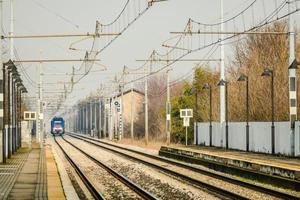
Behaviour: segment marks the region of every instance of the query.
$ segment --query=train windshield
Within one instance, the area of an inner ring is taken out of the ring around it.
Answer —
[[[57,127],[61,127],[62,126],[62,122],[60,121],[54,121],[54,126]]]

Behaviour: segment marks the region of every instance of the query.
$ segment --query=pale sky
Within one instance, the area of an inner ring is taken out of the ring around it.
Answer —
[[[134,61],[137,59],[146,59],[154,49],[161,53],[165,53],[167,49],[161,46],[163,42],[174,35],[169,34],[172,31],[182,31],[186,24],[189,18],[206,23],[214,23],[219,21],[220,13],[220,0],[169,0],[169,1],[157,3],[153,6],[138,20],[105,50],[99,55],[100,63],[107,66],[107,71],[94,73],[89,74],[76,85],[73,93],[69,95],[68,102],[71,104],[98,88],[101,83],[106,83],[113,79],[115,74],[122,71],[124,65],[133,68],[139,67],[143,63]],[[14,0],[15,24],[15,35],[36,34],[69,34],[94,32],[96,19],[105,24],[111,22],[121,10],[126,2],[125,0],[25,0]],[[54,38],[50,39],[15,39],[15,47],[21,60],[42,58],[47,59],[78,59],[84,57],[84,52],[73,51],[69,50],[70,44],[80,38]],[[245,12],[244,20],[246,24],[256,23],[260,18],[262,19],[284,0],[257,0],[258,4],[252,8],[256,19],[251,22],[253,16]],[[254,0],[224,0],[224,19],[230,18],[240,11],[247,7]],[[62,73],[71,72],[71,66],[79,67],[81,62],[68,62],[66,63],[43,63],[43,69],[44,73]],[[184,74],[188,73],[195,66],[195,62],[179,62],[173,65],[172,79],[175,79]],[[3,11],[4,29],[6,33],[9,31],[9,0],[3,0]],[[55,83],[59,81],[70,81],[70,76],[53,75],[43,77],[45,83]],[[36,72],[36,63],[22,64],[26,71],[33,81],[37,83]],[[34,96],[36,92],[34,87],[29,82],[21,73],[25,85],[29,91],[29,96]],[[62,84],[58,85],[45,85],[45,91],[63,90]],[[232,45],[226,45],[225,50],[226,62],[231,59]],[[202,50],[188,57],[200,59],[208,51]],[[235,29],[243,29],[244,25],[242,21],[237,21],[235,25]],[[86,48],[90,47],[90,43],[81,43],[78,47]],[[232,23],[229,27],[223,27],[228,31],[232,31],[233,27]],[[212,58],[219,58],[219,50],[217,50]],[[299,21],[299,14],[298,12],[292,16]],[[99,65],[94,65],[93,70],[100,70]],[[43,96],[58,95],[54,93],[48,93]],[[218,62],[211,65],[218,68]],[[8,41],[4,45],[8,47]],[[7,54],[4,60],[7,61]],[[295,24],[298,26],[295,19]]]

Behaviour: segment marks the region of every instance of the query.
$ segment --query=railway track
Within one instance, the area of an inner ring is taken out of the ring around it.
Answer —
[[[67,140],[62,136],[63,141],[67,143],[76,149],[87,157],[99,166],[104,169],[110,174],[129,188],[141,197],[146,200],[157,200],[157,198],[152,194],[148,192],[138,185],[137,185],[133,182],[111,168],[93,157],[78,147]],[[80,171],[79,174],[84,176],[84,183],[88,185],[87,186],[92,195],[97,199],[104,199],[102,195],[100,198],[94,196],[96,190],[92,185],[91,183],[88,183],[86,176],[81,172],[77,165],[76,167],[76,171]],[[75,164],[76,165],[73,160],[66,153],[60,145],[55,138],[56,143],[60,146],[60,147],[66,156],[68,160],[72,160],[71,163]],[[98,196],[102,194],[97,193],[99,194]]]
[[[179,177],[200,187],[203,187],[212,192],[223,198],[225,197],[231,199],[249,199],[240,195],[209,184],[177,172],[171,170],[161,166],[148,161],[142,159],[137,156],[131,154],[136,154],[145,157],[163,162],[169,164],[174,165],[186,169],[218,179],[240,186],[254,190],[277,198],[286,199],[300,199],[300,197],[290,194],[250,183],[216,173],[206,170],[198,168],[176,161],[142,152],[131,149],[126,148],[121,146],[109,143],[85,136],[80,136],[82,135],[67,133],[72,137],[82,140],[91,144],[134,160],[141,162],[147,165],[158,169],[172,175]]]
[[[71,165],[75,170],[77,174],[80,178],[91,194],[96,200],[102,200],[106,199],[102,196],[102,194],[97,191],[97,190],[93,185],[88,179],[82,171],[69,155],[66,152],[59,142],[57,141],[55,136],[54,135],[54,140],[56,144],[57,144],[64,155]]]

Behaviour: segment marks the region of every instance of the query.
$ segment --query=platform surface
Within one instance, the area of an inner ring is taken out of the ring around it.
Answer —
[[[48,148],[41,148],[37,143],[33,142],[31,149],[27,148],[20,148],[17,152],[13,154],[11,159],[8,159],[6,164],[0,164],[0,199],[23,199],[65,199],[64,192],[61,184],[59,175],[55,163],[53,156],[51,152]]]
[[[300,158],[293,158],[281,156],[273,156],[269,154],[256,153],[232,150],[227,150],[219,148],[207,147],[188,147],[190,148],[183,147],[179,147],[181,148],[194,151],[201,153],[220,157],[233,159],[238,160],[246,161],[259,164],[264,164],[283,168],[300,171]]]
[[[220,148],[211,147],[193,146],[187,146],[189,147],[181,146],[180,147],[171,145],[169,146],[162,146],[161,151],[165,151],[175,153],[173,154],[178,154],[206,160],[210,161],[219,162],[225,164],[232,165],[238,167],[246,167],[250,169],[258,168],[254,170],[267,170],[268,167],[272,173],[278,173],[279,176],[281,172],[284,172],[283,176],[290,178],[296,179],[300,180],[300,158],[293,158],[289,157],[277,156],[267,154],[248,152],[233,150],[228,150]]]

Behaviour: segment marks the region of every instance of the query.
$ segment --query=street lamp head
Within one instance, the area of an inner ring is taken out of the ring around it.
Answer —
[[[11,65],[10,68],[11,66],[11,71],[13,72],[17,72],[17,69],[15,65]]]
[[[212,87],[207,83],[206,82],[203,86],[203,89],[210,89]]]
[[[18,72],[15,70],[13,70],[12,76],[15,77],[19,77],[20,76]]]
[[[17,76],[15,80],[16,85],[17,83],[21,83],[21,80],[19,76]]]
[[[16,71],[14,70],[16,70],[16,66],[14,65],[13,61],[10,60],[6,63],[4,64],[7,66],[8,70]]]
[[[218,82],[217,86],[225,86],[227,83],[228,82],[223,79],[222,79]]]
[[[237,81],[247,81],[248,77],[244,74],[241,74],[239,78],[238,77]]]
[[[25,86],[22,92],[24,93],[28,93],[27,88],[26,90]]]
[[[23,85],[21,82],[17,82],[16,86],[19,88],[20,87]]]
[[[272,76],[273,74],[273,70],[271,70],[267,68],[266,67],[261,75],[262,76]]]

